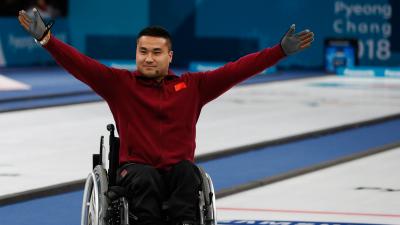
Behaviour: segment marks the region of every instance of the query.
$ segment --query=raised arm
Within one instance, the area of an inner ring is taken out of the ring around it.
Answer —
[[[205,104],[219,96],[235,85],[252,76],[277,63],[281,59],[288,55],[291,55],[309,47],[312,43],[314,34],[308,30],[303,31],[295,34],[295,25],[292,25],[283,37],[280,43],[271,48],[266,48],[258,52],[247,55],[242,57],[235,62],[231,62],[215,70],[202,73],[198,76],[199,82],[199,89],[202,103]]]
[[[113,93],[110,85],[117,80],[116,71],[118,70],[106,66],[91,58],[81,53],[74,48],[62,42],[53,36],[52,36],[50,31],[51,25],[45,25],[38,11],[34,8],[32,18],[24,11],[20,11],[18,19],[21,25],[34,37],[36,42],[40,43],[50,53],[57,63],[78,79],[90,86],[93,90],[107,100]]]

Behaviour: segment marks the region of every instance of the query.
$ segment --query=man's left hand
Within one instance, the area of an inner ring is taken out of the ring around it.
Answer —
[[[314,33],[310,31],[307,29],[295,34],[295,24],[293,24],[281,40],[281,46],[283,50],[286,55],[291,55],[310,47],[314,39]]]

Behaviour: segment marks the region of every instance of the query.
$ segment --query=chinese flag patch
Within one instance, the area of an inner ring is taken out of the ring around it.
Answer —
[[[181,90],[187,88],[186,84],[183,82],[181,82],[177,84],[174,86],[176,92]]]
[[[120,175],[122,178],[126,176],[128,172],[127,171],[126,169],[125,169],[121,171]]]

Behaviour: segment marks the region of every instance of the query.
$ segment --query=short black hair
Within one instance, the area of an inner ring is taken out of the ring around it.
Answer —
[[[164,28],[160,26],[154,25],[156,26],[149,26],[141,30],[138,35],[136,40],[138,43],[139,38],[143,36],[146,36],[159,37],[167,39],[168,43],[169,50],[172,50],[172,41],[170,33]]]

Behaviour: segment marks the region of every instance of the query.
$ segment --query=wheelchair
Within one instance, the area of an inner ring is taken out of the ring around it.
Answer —
[[[129,225],[129,218],[135,219],[134,213],[129,212],[129,205],[126,196],[126,192],[124,188],[116,186],[117,171],[119,164],[119,138],[115,136],[115,128],[113,124],[109,124],[106,129],[110,132],[109,137],[108,166],[106,160],[102,160],[107,150],[104,145],[104,136],[101,136],[100,143],[100,154],[93,154],[93,170],[88,176],[85,183],[81,215],[81,225]],[[216,214],[215,194],[213,184],[211,178],[201,167],[197,166],[201,179],[201,186],[198,195],[199,199],[198,204],[198,225],[217,225]],[[163,204],[162,208],[165,210],[167,206]],[[165,219],[167,223],[168,218]]]

